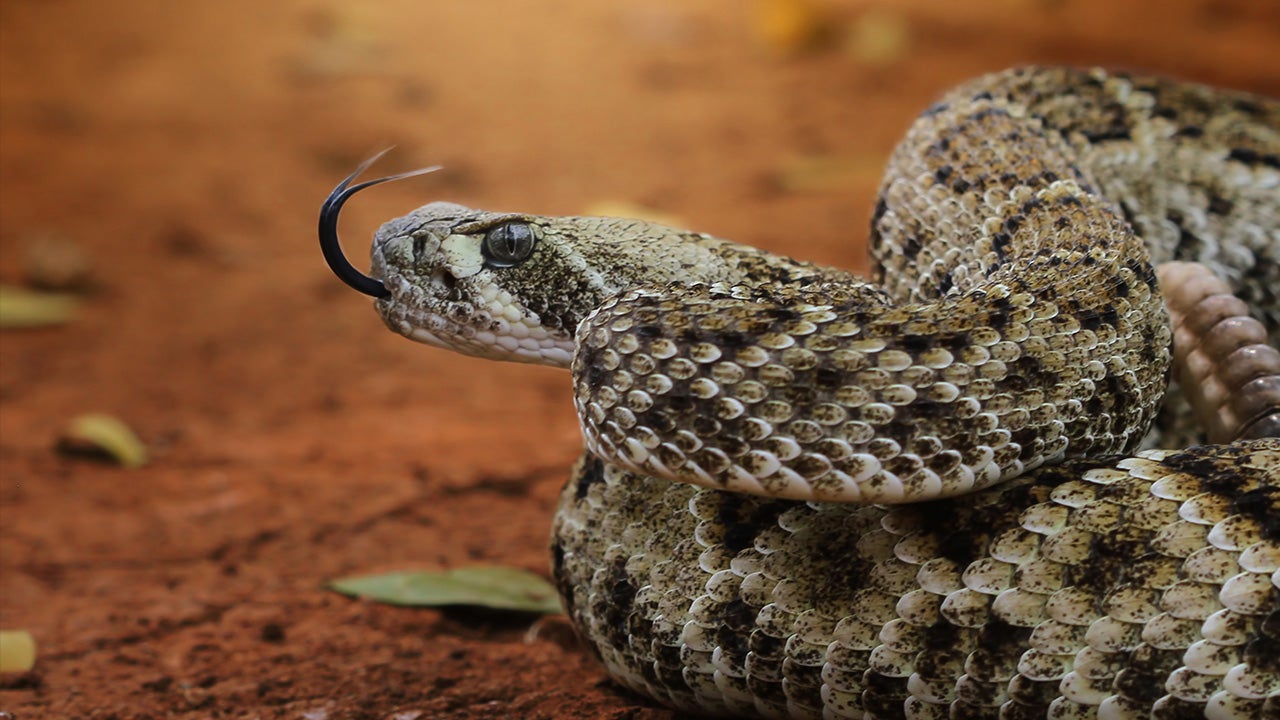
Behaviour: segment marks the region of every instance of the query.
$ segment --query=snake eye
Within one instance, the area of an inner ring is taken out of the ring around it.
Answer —
[[[490,228],[486,233],[480,249],[488,267],[506,268],[515,266],[525,261],[532,255],[536,242],[536,237],[531,226],[523,222],[509,222]]]

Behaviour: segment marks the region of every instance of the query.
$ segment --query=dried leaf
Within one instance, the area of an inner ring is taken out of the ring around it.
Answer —
[[[783,55],[796,55],[822,46],[831,36],[832,24],[826,7],[815,0],[756,0],[754,7],[754,29],[759,42],[771,50]]]
[[[377,29],[377,17],[360,3],[336,5],[315,11],[306,20],[308,43],[291,60],[291,68],[298,79],[327,79],[377,73],[385,66],[380,62],[387,49],[382,35]]]
[[[905,58],[910,50],[910,25],[904,16],[896,13],[876,10],[870,10],[862,15],[851,25],[846,44],[848,53],[856,60],[866,65],[880,67],[888,66]]]
[[[886,157],[875,155],[858,156],[808,156],[794,158],[784,163],[779,169],[777,177],[780,186],[789,192],[844,191],[864,185],[876,183],[882,175]]]
[[[0,632],[0,673],[22,673],[30,671],[34,665],[36,654],[35,642],[30,633],[24,630],[5,630]]]
[[[35,292],[11,286],[0,285],[0,328],[28,328],[64,324],[73,318],[78,305],[77,300],[68,294]]]
[[[562,613],[557,594],[553,586],[541,576],[519,568],[492,566],[478,566],[439,571],[408,572],[348,577],[331,582],[329,587],[340,593],[395,605],[429,607],[464,605],[504,610],[544,613]]]
[[[84,414],[73,419],[59,443],[59,450],[68,454],[90,453],[106,455],[123,467],[134,468],[144,465],[147,461],[146,447],[132,430],[117,418],[103,414]]]
[[[652,208],[637,204],[624,201],[617,201],[603,200],[592,203],[585,209],[584,214],[591,216],[626,218],[638,219],[653,222],[672,227],[683,227],[681,220],[674,215]]]

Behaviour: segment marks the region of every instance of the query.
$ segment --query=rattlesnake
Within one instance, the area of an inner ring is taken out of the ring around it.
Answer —
[[[587,448],[562,496],[553,527],[553,571],[566,611],[616,681],[671,706],[709,715],[851,718],[1280,717],[1280,439],[1256,439],[1177,450],[1139,450],[1161,411],[1173,356],[1171,325],[1152,264],[1187,259],[1207,264],[1255,314],[1219,323],[1210,346],[1248,355],[1248,370],[1224,371],[1217,403],[1244,413],[1230,433],[1273,435],[1280,412],[1280,149],[1280,102],[1164,80],[1068,69],[1024,68],[977,79],[953,91],[921,116],[892,157],[871,223],[874,282],[694,233],[631,220],[494,213],[436,202],[383,225],[374,238],[372,278],[353,270],[337,248],[336,215],[349,195],[380,180],[350,186],[365,164],[333,192],[321,215],[322,246],[335,273],[370,296],[390,329],[416,340],[481,357],[570,366]],[[1195,396],[1212,364],[1178,342],[1188,394]],[[1191,443],[1174,407],[1144,442]],[[1208,328],[1223,319],[1198,320],[1175,308],[1180,326]]]

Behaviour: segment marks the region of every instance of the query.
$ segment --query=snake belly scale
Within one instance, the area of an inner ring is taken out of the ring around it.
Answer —
[[[872,281],[700,234],[633,220],[539,217],[433,203],[385,224],[374,238],[372,278],[353,270],[337,250],[336,215],[349,195],[380,180],[335,190],[321,216],[322,246],[339,277],[371,296],[388,327],[414,340],[482,357],[571,367],[586,449],[562,495],[552,531],[553,572],[567,611],[585,641],[619,683],[668,705],[706,715],[813,718],[1280,718],[1280,441],[1273,437],[1201,446],[1170,386],[1173,334],[1153,263],[1202,262],[1252,313],[1254,368],[1280,340],[1280,109],[1276,100],[1165,80],[1060,68],[1024,68],[979,78],[949,93],[919,117],[891,158],[872,218]],[[1238,379],[1230,387],[1275,388],[1275,368]],[[1275,415],[1280,404],[1255,399],[1235,405]]]

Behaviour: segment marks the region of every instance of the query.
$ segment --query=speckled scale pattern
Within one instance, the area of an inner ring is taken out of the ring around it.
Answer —
[[[627,687],[672,705],[713,715],[807,718],[1264,718],[1280,713],[1280,440],[1268,439],[1180,451],[1148,451],[1132,458],[1098,457],[1034,471],[996,488],[933,502],[893,507],[775,500],[654,479],[585,456],[562,495],[554,529],[555,574],[570,615],[612,675]]]
[[[1255,287],[1255,281],[1280,283],[1280,113],[1276,102],[1170,83],[1064,70],[1032,69],[983,78],[948,95],[918,119],[891,159],[872,223],[876,283],[862,286],[852,299],[805,297],[760,278],[751,292],[729,288],[634,287],[607,300],[580,325],[573,368],[587,449],[626,469],[714,487],[787,498],[892,503],[970,492],[1065,457],[1134,450],[1153,424],[1168,384],[1171,332],[1151,261],[1193,255],[1245,289],[1275,342],[1279,326],[1274,291]]]

